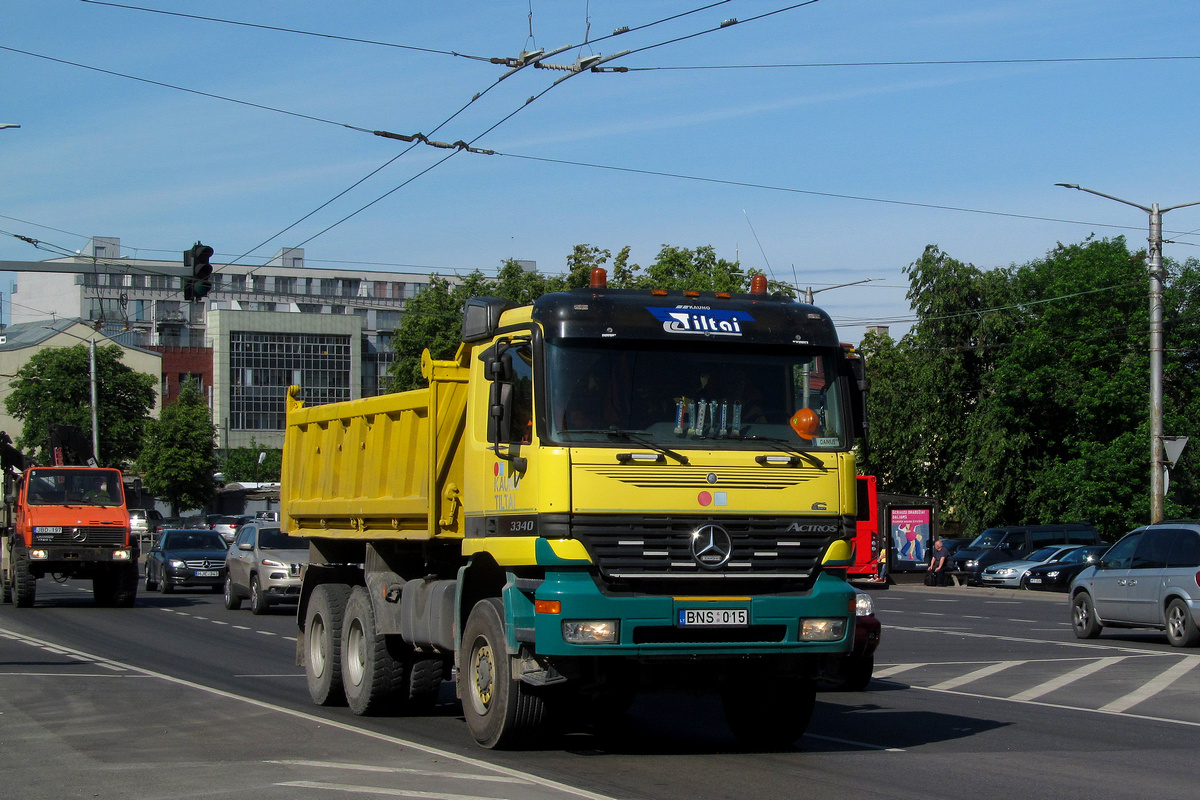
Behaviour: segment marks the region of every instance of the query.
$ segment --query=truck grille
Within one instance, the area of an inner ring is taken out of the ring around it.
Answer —
[[[61,532],[53,533],[38,532],[33,534],[33,544],[48,545],[75,545],[105,547],[125,547],[127,531],[120,527],[90,526],[79,526],[77,527],[63,527]]]
[[[604,578],[621,581],[668,580],[709,581],[787,579],[806,585],[816,578],[821,558],[831,542],[839,537],[843,529],[842,520],[835,518],[714,516],[690,517],[660,515],[576,516],[571,519],[571,535],[584,543]],[[693,546],[694,534],[708,535],[704,528],[709,525],[717,526],[729,535],[726,549],[729,557],[722,562],[703,565]]]

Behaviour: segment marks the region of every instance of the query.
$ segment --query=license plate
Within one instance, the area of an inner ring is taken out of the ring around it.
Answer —
[[[748,627],[748,611],[744,609],[681,609],[678,613],[678,626],[683,627]]]
[[[220,571],[211,570],[206,571],[196,571],[194,576],[204,578],[218,577]]]
[[[1030,584],[1038,584],[1042,583],[1042,579],[1040,578],[1029,578],[1027,582]]]

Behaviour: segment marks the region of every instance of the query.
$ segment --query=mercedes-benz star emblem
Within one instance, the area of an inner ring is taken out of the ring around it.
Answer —
[[[86,541],[87,537],[87,531],[83,528],[75,528],[72,532],[72,540],[78,543],[82,543]]]
[[[719,525],[709,524],[696,529],[692,534],[691,550],[694,560],[702,567],[708,569],[716,569],[725,565],[729,560],[732,554],[732,541],[728,532]]]

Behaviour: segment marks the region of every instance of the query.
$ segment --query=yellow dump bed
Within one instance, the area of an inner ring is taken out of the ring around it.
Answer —
[[[281,485],[281,527],[295,536],[374,540],[389,539],[462,538],[462,516],[459,501],[463,467],[461,448],[467,397],[467,370],[454,361],[432,361],[427,352],[422,366],[430,388],[305,408],[294,385],[289,390]]]

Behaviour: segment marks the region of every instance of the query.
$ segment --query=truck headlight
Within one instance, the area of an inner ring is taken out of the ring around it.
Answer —
[[[807,618],[801,620],[800,640],[805,641],[836,641],[842,639],[845,634],[846,622],[845,618]]]
[[[130,551],[126,550],[117,550],[112,552],[112,559],[118,561],[130,561]]]
[[[40,549],[34,549],[30,551],[30,560],[46,560],[48,557],[48,551]]]
[[[563,621],[562,626],[562,634],[565,641],[572,644],[609,644],[617,642],[618,624],[616,620],[579,620],[575,621]]]

